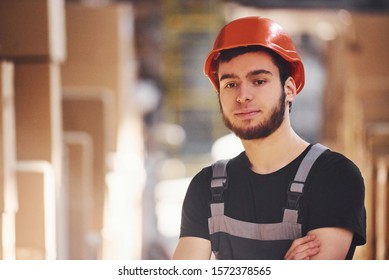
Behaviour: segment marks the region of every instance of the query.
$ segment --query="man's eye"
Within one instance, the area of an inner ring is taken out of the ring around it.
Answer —
[[[253,82],[257,85],[261,85],[265,83],[265,80],[256,80]]]
[[[232,88],[236,86],[236,83],[227,83],[225,86],[225,88]]]

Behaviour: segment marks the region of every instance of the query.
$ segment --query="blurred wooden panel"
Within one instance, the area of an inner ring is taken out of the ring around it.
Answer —
[[[375,259],[384,260],[389,259],[389,190],[389,154],[385,156],[381,156],[377,159],[376,188],[376,242]]]
[[[66,172],[68,211],[68,226],[69,248],[69,259],[97,259],[97,250],[91,242],[90,237],[94,235],[93,228],[93,159],[93,141],[91,136],[85,132],[73,131],[65,131],[64,136],[65,146]]]
[[[20,61],[46,61],[61,62],[66,58],[65,26],[64,22],[65,16],[64,0],[16,0],[1,0],[0,5],[0,58],[5,58]]]
[[[61,98],[60,69],[58,64],[54,63],[33,63],[29,64],[19,63],[15,65],[15,114],[16,136],[16,148],[17,160],[40,161],[48,162],[52,165],[56,187],[58,201],[55,202],[57,205],[55,214],[58,216],[58,248],[57,252],[60,258],[66,258],[66,239],[63,235],[65,226],[63,223],[65,219],[61,201],[63,161],[63,152]]]
[[[99,233],[103,226],[103,222],[104,198],[106,189],[107,157],[109,152],[107,140],[110,136],[110,131],[109,127],[112,123],[110,119],[114,113],[113,94],[111,91],[105,89],[91,88],[64,88],[62,104],[63,108],[63,125],[64,131],[74,131],[88,134],[91,138],[93,145],[91,148],[93,153],[93,187],[92,192],[93,198],[93,229]]]
[[[79,87],[83,86],[105,88],[109,90],[113,93],[114,101],[114,111],[112,115],[111,123],[108,128],[110,132],[107,144],[108,149],[112,152],[116,151],[117,139],[120,122],[122,119],[124,110],[134,111],[124,104],[133,105],[126,103],[127,98],[134,99],[134,89],[136,78],[136,71],[133,26],[134,28],[132,5],[120,4],[96,6],[73,4],[68,4],[66,7],[66,25],[68,53],[68,58],[62,66],[62,79],[64,87]]]
[[[54,170],[49,162],[43,161],[18,161],[17,166],[17,179],[19,208],[16,215],[16,255],[17,259],[56,259],[57,255],[56,244],[56,211],[55,207],[56,199],[56,192],[54,174]]]
[[[0,259],[15,259],[15,239],[14,218],[17,208],[16,185],[16,179],[14,169],[16,159],[15,140],[14,99],[14,65],[10,62],[2,61],[0,64],[0,215]]]

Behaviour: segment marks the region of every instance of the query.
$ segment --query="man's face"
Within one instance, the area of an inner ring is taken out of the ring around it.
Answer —
[[[220,85],[219,100],[224,122],[229,129],[242,139],[248,140],[264,138],[270,135],[279,128],[284,119],[286,103],[285,99],[286,95],[282,88],[279,76],[279,72],[270,55],[264,52],[253,52],[238,56],[227,62],[223,62],[219,64],[218,76]]]

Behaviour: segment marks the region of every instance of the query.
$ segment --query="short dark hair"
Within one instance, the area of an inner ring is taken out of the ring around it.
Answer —
[[[257,45],[253,45],[249,46],[245,46],[231,49],[222,50],[219,56],[216,60],[217,70],[219,63],[223,62],[227,62],[237,56],[252,52],[262,51],[268,53],[272,58],[273,62],[279,70],[281,83],[283,87],[286,80],[291,76],[292,72],[289,62],[284,59],[278,54],[272,51],[265,47]]]

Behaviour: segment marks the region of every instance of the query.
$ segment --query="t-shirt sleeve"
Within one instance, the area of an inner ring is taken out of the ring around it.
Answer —
[[[192,180],[189,186],[183,203],[181,220],[181,224],[180,237],[197,237],[204,238],[210,240],[208,225],[208,219],[210,216],[210,210],[209,206],[210,198],[210,179],[211,173],[208,167],[197,174]]]
[[[346,228],[354,232],[354,238],[353,243],[356,245],[362,245],[366,243],[366,216],[364,203],[365,191],[364,181],[361,173],[357,166],[350,160],[336,153],[331,159],[325,160],[317,169],[312,179],[312,183],[308,192],[309,199],[307,231],[318,228],[325,227],[341,227]]]

